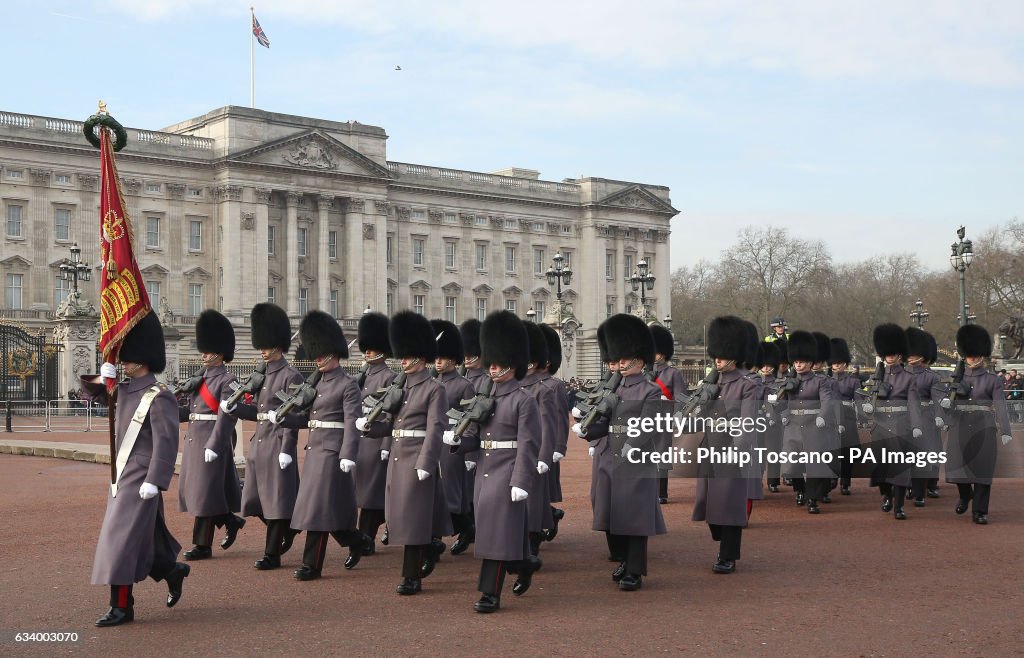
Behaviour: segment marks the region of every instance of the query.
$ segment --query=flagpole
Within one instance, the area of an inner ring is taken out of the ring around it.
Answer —
[[[254,110],[254,42],[253,27],[255,19],[254,18],[254,8],[251,4],[250,9],[250,24],[249,28],[250,42],[250,106]]]

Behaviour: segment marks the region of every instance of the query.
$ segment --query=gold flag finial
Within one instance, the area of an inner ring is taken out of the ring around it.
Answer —
[[[104,100],[99,100],[98,105],[98,113],[107,114],[107,106]]]

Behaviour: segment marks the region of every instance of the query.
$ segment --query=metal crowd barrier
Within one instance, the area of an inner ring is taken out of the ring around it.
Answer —
[[[105,406],[87,405],[83,401],[53,400],[12,400],[0,402],[5,418],[5,432],[28,432],[33,431],[54,432],[74,432],[91,431],[99,428],[97,422],[106,427],[107,410]]]

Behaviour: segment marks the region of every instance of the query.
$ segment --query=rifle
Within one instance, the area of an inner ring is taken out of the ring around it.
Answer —
[[[255,395],[262,386],[265,380],[265,375],[267,367],[267,361],[262,361],[257,366],[253,373],[248,376],[244,383],[233,382],[229,385],[233,392],[225,402],[228,408],[234,405],[247,393]]]
[[[177,383],[172,390],[173,395],[177,398],[184,394],[188,394],[192,393],[198,389],[202,383],[205,373],[205,368],[204,370],[185,381]]]
[[[584,414],[579,426],[584,432],[600,418],[610,418],[619,402],[619,397],[616,392],[622,380],[621,374],[617,372],[611,374],[608,380],[595,387],[576,407]]]
[[[312,405],[316,396],[316,387],[321,378],[322,374],[317,368],[302,384],[290,384],[291,394],[279,390],[275,396],[284,403],[276,409],[277,417],[282,418],[294,410],[303,411]]]
[[[360,389],[361,390],[365,382],[369,368],[371,364],[368,362],[364,362],[364,363],[357,374],[356,379],[357,384]]]
[[[401,405],[404,394],[404,384],[406,380],[406,374],[402,371],[392,382],[389,386],[380,389],[376,392],[365,397],[362,402],[363,406],[372,408],[365,418],[367,424],[374,422],[383,412],[395,413]]]
[[[449,423],[455,425],[453,432],[455,437],[460,438],[469,427],[470,423],[474,422],[481,424],[493,415],[495,403],[493,382],[489,377],[485,377],[481,383],[473,398],[466,400],[461,400],[459,404],[464,409],[460,410],[453,408],[448,410]]]
[[[939,404],[944,408],[949,408],[959,398],[968,398],[970,393],[969,387],[963,381],[966,366],[964,359],[960,359],[948,380],[942,382],[946,391],[946,396]]]
[[[719,373],[717,369],[713,368],[710,372],[683,404],[680,410],[676,415],[684,418],[694,413],[699,411],[702,404],[716,399],[720,392],[719,377]]]
[[[873,413],[874,406],[879,399],[884,400],[888,398],[892,391],[892,384],[888,383],[884,381],[885,369],[885,362],[879,361],[876,365],[875,371],[869,379],[865,387],[866,393],[870,398],[870,402],[865,404],[864,413]]]

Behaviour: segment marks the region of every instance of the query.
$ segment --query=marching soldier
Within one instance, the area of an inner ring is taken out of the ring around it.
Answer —
[[[1000,442],[1004,447],[1012,438],[1005,398],[999,376],[985,368],[985,359],[991,356],[992,346],[991,337],[985,328],[978,325],[963,325],[958,331],[956,338],[957,350],[967,364],[962,381],[962,388],[968,395],[953,402],[947,397],[941,403],[949,419],[948,462],[946,467],[947,481],[957,485],[959,497],[955,509],[956,514],[964,514],[970,505],[974,523],[982,525],[987,524],[988,507]],[[1000,435],[997,443],[996,432]]]
[[[447,426],[446,412],[449,408],[444,389],[431,375],[425,365],[436,358],[435,336],[428,319],[411,311],[402,311],[393,316],[389,325],[389,336],[393,355],[402,360],[402,369],[406,376],[401,406],[391,419],[367,424],[365,416],[357,420],[357,428],[372,437],[388,435],[382,443],[382,454],[388,452],[388,466],[385,497],[385,515],[391,542],[404,546],[402,580],[395,590],[402,595],[413,595],[421,592],[423,576],[429,575],[438,556],[433,540],[435,533],[435,487],[441,486],[438,482],[442,434]]]
[[[884,448],[888,454],[917,450],[918,442],[923,435],[921,419],[920,398],[915,376],[906,371],[901,363],[908,350],[906,333],[897,325],[889,323],[875,326],[873,341],[876,353],[884,362],[884,379],[876,384],[878,388],[873,400],[863,405],[864,413],[873,415],[874,426],[870,435],[875,454]],[[907,518],[903,508],[906,491],[911,486],[910,465],[880,461],[873,470],[871,484],[878,487],[883,499],[881,508],[883,512],[893,511],[895,520],[903,520]]]
[[[375,553],[375,538],[380,527],[384,522],[385,493],[387,473],[387,456],[382,449],[383,437],[372,438],[364,434],[358,441],[356,465],[353,476],[356,492],[356,502],[359,509],[358,529],[370,539],[362,552],[365,556]],[[390,385],[395,378],[395,373],[386,365],[386,358],[391,356],[388,328],[389,320],[384,314],[374,312],[361,314],[357,330],[358,348],[363,355],[364,363],[356,379],[362,399]]]
[[[651,450],[663,440],[658,434],[646,434],[636,438],[626,438],[626,423],[639,413],[649,412],[661,399],[661,390],[642,375],[645,365],[654,364],[654,340],[641,319],[628,314],[615,314],[602,323],[608,359],[618,361],[622,380],[617,392],[619,402],[612,417],[595,422],[586,432],[578,423],[572,428],[576,434],[587,440],[605,438],[604,443],[597,446],[597,484],[592,489],[594,500],[594,530],[608,532],[613,555],[624,558],[611,577],[622,591],[633,591],[642,587],[642,578],[647,572],[647,545],[649,536],[665,534],[666,529],[657,499],[656,465],[645,462],[636,465],[629,460],[630,455],[636,456],[634,450]]]
[[[812,373],[813,363],[819,359],[819,343],[810,332],[799,330],[793,332],[788,341],[788,357],[796,371],[797,390],[785,393],[785,406],[780,415],[784,427],[783,440],[783,452],[802,453],[809,456],[812,463],[802,464],[786,464],[783,468],[783,475],[791,479],[796,495],[796,505],[801,506],[807,504],[808,514],[820,514],[818,502],[828,494],[832,471],[828,465],[820,463],[818,458],[825,453],[833,452],[838,446],[836,426],[838,419],[833,401],[833,391],[826,376]]]
[[[133,584],[150,577],[157,581],[165,581],[168,587],[167,606],[172,608],[181,597],[184,578],[189,575],[190,566],[175,561],[181,546],[165,526],[162,492],[170,486],[177,454],[178,436],[178,413],[175,398],[167,388],[157,382],[154,373],[163,372],[166,363],[163,333],[157,316],[151,311],[124,337],[118,356],[128,380],[117,385],[116,427],[117,445],[113,458],[116,465],[116,477],[108,492],[107,505],[96,549],[91,584],[110,585],[110,609],[94,623],[102,628],[131,622],[134,618]],[[115,379],[118,373],[112,364],[104,362],[100,378],[82,379],[94,398],[106,396],[106,388],[101,379]]]
[[[779,345],[786,345],[780,341],[762,342],[760,364],[758,371],[765,400],[764,409],[768,425],[762,435],[762,443],[767,453],[776,454],[782,449],[782,427],[778,413],[775,407],[775,400],[769,398],[769,387],[773,385],[780,375],[779,368],[780,359],[779,354]],[[781,466],[777,460],[769,460],[766,466],[766,479],[770,493],[778,493],[781,481]]]
[[[831,338],[829,364],[832,370],[834,383],[833,390],[835,398],[839,403],[840,463],[840,495],[851,495],[852,472],[853,462],[852,449],[859,447],[859,440],[855,404],[855,396],[861,385],[858,377],[848,371],[851,358],[847,341],[841,338]]]
[[[290,548],[296,534],[290,527],[299,481],[298,467],[296,463],[298,431],[277,426],[268,420],[267,413],[278,406],[277,392],[288,392],[291,385],[303,383],[303,376],[283,358],[291,343],[291,327],[285,311],[274,304],[261,303],[254,306],[250,314],[252,344],[267,364],[265,378],[259,391],[254,394],[254,404],[239,403],[233,408],[227,408],[225,402],[220,402],[223,411],[244,419],[258,422],[256,431],[251,438],[246,457],[246,475],[242,495],[242,513],[246,516],[256,516],[267,525],[264,555],[253,565],[258,571],[280,568],[282,555]]]
[[[290,525],[296,531],[307,531],[302,566],[293,573],[297,580],[306,581],[321,578],[329,536],[350,551],[344,567],[350,570],[357,565],[368,542],[373,540],[356,529],[355,490],[352,475],[356,463],[359,435],[355,428],[355,420],[360,416],[361,402],[359,388],[354,379],[340,368],[339,359],[348,359],[348,346],[343,332],[335,319],[322,311],[313,310],[304,317],[299,328],[301,344],[317,368],[318,376],[314,376],[315,395],[309,408],[282,416],[275,410],[267,411],[267,418],[273,424],[292,429],[309,428],[302,475]]]
[[[538,556],[545,530],[550,530],[554,524],[550,499],[550,491],[548,481],[556,441],[555,434],[558,429],[558,415],[560,411],[556,390],[545,383],[549,377],[546,372],[548,360],[547,341],[540,326],[534,323],[526,323],[529,350],[527,373],[522,382],[522,388],[532,395],[536,401],[540,412],[541,438],[537,462],[535,466],[538,480],[528,500],[529,537],[532,555]]]
[[[569,425],[570,394],[563,380],[555,376],[560,368],[562,357],[561,342],[558,333],[551,326],[539,324],[547,342],[548,354],[548,364],[542,375],[542,382],[554,390],[557,407],[554,429],[554,451],[552,455],[551,469],[548,475],[549,497],[552,504],[551,508],[553,524],[551,529],[547,530],[544,535],[545,541],[553,541],[557,535],[559,522],[564,518],[564,510],[552,505],[563,501],[560,477],[560,462],[567,452]]]
[[[932,394],[940,382],[940,376],[929,368],[929,359],[934,339],[926,332],[916,327],[909,327],[905,330],[908,347],[905,370],[915,378],[920,399],[921,427],[923,434],[917,446],[919,450],[938,453],[942,451],[942,439],[938,425],[941,424],[941,417],[937,416]],[[915,464],[911,473],[911,488],[909,495],[914,501],[915,507],[924,507],[926,491],[934,492],[934,488],[930,483],[937,478],[939,468],[938,464],[927,464],[921,468]]]
[[[474,532],[472,510],[472,489],[466,487],[467,482],[466,473],[476,467],[475,459],[443,449],[440,458],[440,471],[442,488],[453,532],[458,535],[450,550],[455,555],[463,553],[474,540]],[[444,388],[449,407],[461,410],[460,401],[473,399],[475,391],[468,379],[457,372],[457,367],[465,361],[461,335],[458,327],[450,322],[442,320],[432,320],[431,324],[437,339],[437,354],[434,364],[437,374],[436,379]],[[470,433],[476,428],[470,428]]]
[[[193,547],[182,555],[187,561],[211,558],[214,527],[226,527],[226,535],[220,545],[225,549],[232,545],[238,532],[245,524],[245,519],[235,515],[241,504],[241,489],[233,457],[235,421],[230,415],[218,413],[221,400],[231,394],[230,384],[237,379],[224,365],[234,357],[235,339],[233,328],[229,320],[217,311],[210,309],[200,314],[195,326],[197,347],[201,354],[204,370],[190,389],[191,399],[187,407],[179,407],[180,421],[189,423],[183,446],[179,484],[179,510],[194,515]]]
[[[494,410],[491,416],[479,425],[476,435],[459,440],[452,431],[445,432],[444,441],[460,453],[479,452],[474,494],[474,505],[477,522],[475,555],[482,559],[478,588],[482,595],[473,608],[480,613],[491,613],[500,609],[500,598],[506,573],[519,574],[512,591],[519,597],[531,587],[533,573],[541,568],[541,561],[531,553],[528,532],[528,498],[536,491],[539,484],[536,470],[542,431],[539,410],[535,400],[519,383],[526,376],[529,341],[524,324],[509,311],[497,311],[487,316],[481,327],[482,360],[493,383]]]
[[[746,468],[733,464],[700,464],[692,520],[707,522],[713,539],[720,543],[719,552],[712,569],[714,573],[729,574],[735,572],[735,563],[740,557],[742,530],[748,522],[751,487],[749,481],[754,478],[760,484],[760,473],[751,460],[751,466]],[[761,386],[736,365],[749,358],[751,345],[757,345],[757,333],[751,335],[745,321],[733,316],[714,318],[708,328],[708,355],[714,359],[714,366],[719,374],[719,393],[708,409],[701,411],[710,419],[755,418],[761,394]],[[732,436],[731,432],[705,431],[701,446],[723,452],[733,448],[750,456],[757,443],[753,432],[742,432],[742,436]]]
[[[463,322],[460,329],[464,352],[464,361],[460,368],[460,373],[468,379],[473,387],[474,391],[478,389],[480,381],[489,375],[481,363],[481,345],[480,340],[481,322],[476,319],[470,319]]]
[[[659,324],[651,324],[650,329],[655,346],[655,361],[649,372],[653,382],[661,389],[662,399],[671,401],[679,399],[687,392],[688,388],[680,372],[669,363],[674,354],[674,339],[669,330]],[[668,472],[672,465],[660,465],[658,473],[658,498],[660,505],[668,502]]]

